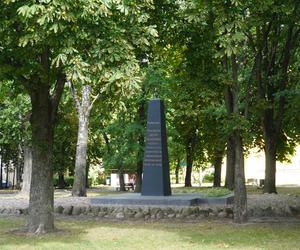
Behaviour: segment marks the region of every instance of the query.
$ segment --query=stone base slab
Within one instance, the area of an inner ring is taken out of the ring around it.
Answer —
[[[233,204],[234,199],[234,195],[228,195],[221,197],[213,197],[209,198],[205,197],[200,194],[174,194],[170,196],[143,196],[137,193],[124,193],[126,194],[115,195],[100,197],[95,197],[91,198],[91,204],[96,205],[108,205],[106,204],[113,205],[146,205],[150,206],[155,205],[155,206],[159,205],[168,206],[188,206],[211,205],[226,205]]]

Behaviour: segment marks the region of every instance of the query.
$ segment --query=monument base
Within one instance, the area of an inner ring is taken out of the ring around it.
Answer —
[[[234,195],[228,195],[221,197],[205,197],[200,194],[174,194],[171,196],[146,196],[136,193],[126,193],[124,194],[115,195],[107,196],[95,197],[91,198],[91,203],[97,205],[105,204],[122,205],[151,205],[158,206],[156,205],[171,206],[189,206],[206,205],[204,204],[211,205],[225,205],[232,204],[234,199]]]

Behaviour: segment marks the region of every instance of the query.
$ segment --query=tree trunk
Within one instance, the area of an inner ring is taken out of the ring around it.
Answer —
[[[178,157],[175,170],[175,183],[178,184],[179,184],[179,176],[180,164],[180,160]]]
[[[223,158],[223,152],[221,151],[217,151],[215,154],[213,162],[214,170],[214,176],[213,187],[220,187],[221,185],[221,170]]]
[[[21,189],[22,173],[22,165],[23,161],[22,157],[23,151],[21,144],[19,144],[18,147],[18,158],[17,163],[16,180],[16,189]]]
[[[233,133],[234,141],[235,162],[234,165],[234,208],[234,223],[243,223],[247,221],[247,195],[245,181],[244,164],[243,142],[241,133],[239,129],[235,129]],[[239,104],[240,104],[239,98],[240,88],[238,80],[238,68],[237,59],[234,53],[232,56],[232,74],[233,84],[232,88],[233,110],[233,115],[236,117],[240,116]]]
[[[135,188],[134,192],[139,193],[141,192],[142,181],[143,165],[143,160],[138,160],[137,162],[136,175],[135,184]]]
[[[265,138],[265,178],[263,192],[266,193],[277,193],[276,188],[276,139],[270,134],[272,133],[266,133]]]
[[[235,152],[234,139],[232,134],[228,136],[227,141],[226,162],[226,172],[225,183],[225,187],[231,190],[235,189],[234,188],[234,178],[235,172],[234,174],[235,164]],[[227,86],[225,90],[224,99],[225,99],[225,103],[227,114],[228,119],[232,119],[232,117],[234,106],[234,100],[233,96],[234,94],[232,89],[231,86]],[[224,67],[227,72],[228,70],[228,60],[226,56],[224,59]]]
[[[243,223],[247,221],[247,196],[245,183],[244,164],[243,144],[241,135],[237,130],[235,133],[235,153],[236,157],[235,166],[235,182],[234,195],[235,193],[234,200],[234,222],[237,223]]]
[[[63,172],[59,172],[58,175],[58,188],[60,189],[64,189],[65,187],[64,173]]]
[[[23,172],[22,183],[21,194],[30,196],[29,195],[30,191],[31,176],[32,168],[32,150],[30,146],[26,145],[24,147],[24,159]]]
[[[233,190],[234,188],[234,178],[235,172],[234,174],[235,166],[235,153],[234,140],[233,136],[230,136],[227,141],[226,160],[226,174],[225,183],[225,187],[229,189],[229,190]]]
[[[9,162],[6,162],[6,188],[10,187],[9,186],[8,184],[9,178],[8,179],[9,176]]]
[[[264,29],[257,42],[256,58],[255,62],[256,68],[256,75],[257,89],[259,100],[268,104],[264,112],[262,122],[265,146],[265,176],[264,193],[276,193],[276,158],[278,139],[282,130],[282,126],[284,115],[286,111],[286,97],[285,93],[288,87],[289,79],[289,68],[292,56],[295,52],[296,45],[299,40],[300,31],[296,24],[297,18],[299,15],[299,1],[294,1],[294,10],[290,13],[289,22],[284,26],[287,28],[287,32],[283,33],[287,36],[284,40],[284,45],[281,50],[278,45],[278,37],[280,30],[276,24],[276,22],[269,22],[268,29]],[[269,54],[268,45],[275,33],[275,39],[271,50]],[[279,63],[276,63],[276,57],[280,58]],[[276,81],[278,81],[277,87],[275,85]],[[274,98],[278,95],[278,99]]]
[[[86,171],[87,153],[88,131],[88,122],[84,114],[80,114],[79,117],[79,126],[78,131],[77,146],[76,151],[75,170],[74,181],[72,191],[72,195],[75,196],[86,196]]]
[[[15,189],[15,181],[17,168],[14,168],[13,172],[13,176],[12,181],[13,179],[12,184],[12,189]]]
[[[71,92],[77,109],[79,122],[78,123],[78,133],[76,153],[75,168],[74,181],[72,191],[72,196],[86,196],[87,174],[86,175],[87,169],[86,171],[87,163],[87,156],[88,134],[88,126],[90,113],[94,103],[97,100],[98,96],[90,103],[91,86],[87,85],[83,86],[81,103],[74,87],[71,83],[69,83]]]
[[[135,186],[135,192],[139,193],[141,192],[142,182],[143,165],[144,145],[145,144],[144,139],[144,131],[140,133],[138,140],[139,147],[137,155],[136,175]],[[142,95],[141,100],[139,104],[138,113],[138,121],[143,127],[144,129],[145,125],[145,104],[144,95],[145,89],[143,85],[142,88]]]
[[[186,149],[186,170],[185,183],[185,187],[192,187],[191,179],[192,173],[193,159],[193,155],[192,150],[190,146],[189,145]]]
[[[125,186],[124,177],[124,173],[121,169],[119,172],[119,179],[120,191],[126,191]]]
[[[47,86],[42,83],[31,93],[32,113],[31,121],[32,129],[32,170],[30,190],[28,226],[29,232],[38,234],[53,231],[54,229],[53,204],[54,206],[53,183],[53,168],[52,164],[53,144],[53,131],[54,117],[52,116],[53,112],[50,99],[48,86]]]
[[[0,170],[0,189],[4,188],[2,187],[3,177],[3,159],[1,154]]]

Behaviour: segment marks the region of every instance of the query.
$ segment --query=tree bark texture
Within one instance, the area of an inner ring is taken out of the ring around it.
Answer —
[[[229,189],[229,190],[233,190],[234,188],[234,178],[235,172],[234,174],[235,166],[234,168],[235,162],[235,152],[234,139],[232,135],[230,136],[229,136],[227,140],[226,159],[226,172],[225,183],[225,187]]]
[[[231,190],[235,189],[234,188],[234,175],[235,175],[234,171],[235,167],[234,168],[235,160],[235,152],[234,139],[232,134],[228,136],[227,140],[226,161],[226,172],[225,183],[225,187]],[[228,118],[231,119],[232,117],[234,107],[234,103],[232,89],[230,86],[227,86],[225,90],[224,99],[225,97],[225,104]],[[227,69],[228,66],[227,59],[226,57],[226,61],[224,58],[224,64]]]
[[[76,150],[75,169],[75,173],[73,186],[72,193],[73,196],[86,196],[86,170],[87,154],[88,132],[88,116],[87,111],[90,104],[90,85],[85,85],[82,90],[82,103],[78,106],[77,104],[78,118],[78,130]]]
[[[65,81],[65,75],[60,72],[56,75],[57,77],[52,95],[50,95],[51,84],[49,82],[45,82],[38,77],[36,78],[34,83],[22,83],[30,95],[32,110],[32,114],[30,119],[32,134],[32,139],[31,143],[32,151],[32,163],[29,202],[29,212],[27,224],[28,231],[32,233],[39,234],[50,232],[54,230],[54,219],[53,214],[54,198],[52,157],[53,153],[54,125],[57,114],[58,106],[63,92]],[[41,64],[46,71],[49,72],[50,65],[49,58],[49,50],[46,49],[41,56]]]
[[[276,188],[276,150],[277,146],[276,144],[277,138],[276,140],[274,136],[266,135],[265,138],[265,178],[264,187],[263,189],[264,193],[277,193]]]
[[[234,199],[234,222],[237,223],[244,223],[248,220],[247,213],[247,195],[245,182],[244,165],[244,160],[243,145],[242,138],[239,132],[237,130],[235,133],[235,153],[236,157],[235,166],[235,178]]]
[[[119,172],[119,179],[120,191],[126,191],[125,186],[124,177],[124,173],[121,169]]]
[[[71,92],[73,96],[77,109],[79,122],[78,123],[78,132],[76,152],[74,181],[72,191],[72,196],[86,196],[86,177],[87,157],[88,135],[88,129],[89,117],[92,106],[95,100],[91,104],[90,101],[91,87],[88,85],[84,85],[82,91],[82,97],[81,104],[73,86],[71,86]]]
[[[243,143],[241,132],[237,127],[233,132],[234,142],[234,150],[235,154],[234,173],[234,223],[243,223],[247,221],[247,194],[245,182],[244,166],[244,162]],[[232,87],[233,107],[233,116],[240,116],[239,107],[239,102],[240,104],[239,98],[240,88],[238,78],[238,68],[237,59],[234,53],[232,56],[232,75],[233,83]]]
[[[32,112],[31,122],[32,130],[32,169],[30,191],[29,206],[28,227],[30,232],[39,234],[54,230],[54,226],[53,207],[54,203],[53,186],[53,168],[52,164],[53,134],[53,126],[54,122],[51,115],[51,105],[48,88],[42,84],[31,94]]]
[[[186,170],[185,183],[185,187],[192,187],[191,177],[192,175],[193,158],[193,152],[192,148],[188,146],[186,149]]]

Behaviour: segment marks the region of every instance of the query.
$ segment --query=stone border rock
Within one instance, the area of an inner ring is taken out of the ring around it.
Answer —
[[[193,206],[159,205],[139,205],[93,204],[90,197],[75,197],[67,196],[56,198],[54,202],[55,207],[54,211],[56,215],[78,217],[103,218],[125,220],[152,220],[167,219],[172,220],[176,219],[185,221],[200,220],[203,218],[214,218],[218,219],[225,218],[232,218],[233,214],[232,205],[207,205],[209,204]],[[248,194],[248,212],[250,219],[276,218],[280,217],[300,220],[300,198],[298,195],[268,194]],[[28,214],[28,208],[29,202],[28,198],[13,194],[0,196],[0,215],[21,216]]]
[[[54,213],[66,216],[83,216],[123,220],[154,220],[169,219],[200,220],[206,218],[224,219],[225,218],[233,218],[233,211],[232,206],[223,206],[203,207],[199,206],[179,207],[171,207],[167,206],[163,207],[147,206],[96,206],[86,205],[82,206],[64,205],[66,206],[59,205],[54,208]],[[273,208],[269,206],[264,208],[258,207],[248,209],[249,217],[255,218],[270,217],[295,217],[300,218],[300,206],[287,206],[283,209]],[[28,215],[28,208],[0,208],[0,214],[5,215]]]
[[[97,217],[111,219],[141,219],[145,220],[178,219],[187,219],[191,220],[205,218],[209,217],[214,218],[220,217],[221,218],[233,218],[233,212],[231,207],[217,207],[211,208],[207,207],[203,208],[197,206],[181,207],[173,207],[137,206],[84,206],[80,207],[76,206],[67,206],[65,207],[59,206],[55,208],[55,213],[64,215],[83,216]]]

